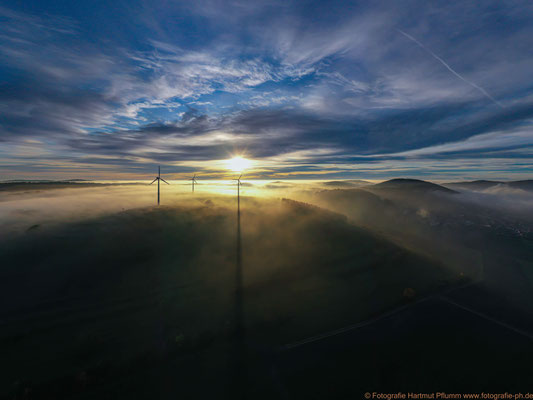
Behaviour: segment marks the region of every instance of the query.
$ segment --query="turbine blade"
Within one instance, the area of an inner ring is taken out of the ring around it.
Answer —
[[[160,178],[161,180],[162,181],[166,183],[166,184],[170,184],[167,182],[162,178]]]
[[[158,178],[156,177],[150,184],[150,185],[154,183],[156,181],[157,181]]]

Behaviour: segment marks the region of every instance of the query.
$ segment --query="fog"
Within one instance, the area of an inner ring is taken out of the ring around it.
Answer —
[[[157,185],[135,181],[97,181],[89,183],[64,183],[60,185],[49,183],[0,184],[0,193],[0,235],[10,235],[20,233],[35,225],[39,225],[39,229],[45,229],[51,225],[75,221],[141,207],[150,207],[157,204]],[[182,205],[197,206],[207,199],[215,197],[219,199],[226,197],[228,201],[236,195],[236,186],[234,181],[200,181],[195,187],[195,194],[191,193],[191,184],[187,181],[169,181],[169,186],[161,182],[161,205],[171,206]],[[251,181],[243,180],[241,190],[242,196],[268,198],[295,198],[304,199],[308,193],[326,187],[330,182],[314,181]]]
[[[109,182],[101,181],[93,184],[75,183],[52,188],[47,184],[23,184],[22,186],[8,187],[0,191],[0,219],[1,223],[0,234],[4,235],[20,233],[35,225],[39,225],[39,229],[45,229],[51,225],[75,221],[141,207],[150,207],[157,204],[157,185],[153,184],[133,182]],[[166,206],[187,205],[199,205],[206,200],[205,195],[214,196],[220,199],[225,195],[229,197],[236,195],[236,187],[233,181],[205,182],[196,185],[196,194],[192,196],[190,183],[181,181],[169,181],[170,185],[161,184],[161,204]],[[267,190],[260,190],[262,184],[252,183],[244,181],[241,189],[242,195],[257,195],[260,191],[263,196],[274,196],[280,191],[276,188]],[[285,192],[291,185],[286,185],[281,188]]]
[[[40,383],[42,390],[51,390],[49,384],[62,377],[73,379],[82,372],[107,381],[172,359],[183,360],[193,354],[195,362],[175,365],[173,369],[207,368],[201,372],[213,378],[213,390],[226,379],[235,353],[224,350],[232,342],[240,306],[247,341],[255,349],[274,348],[362,321],[465,285],[481,288],[500,304],[503,297],[509,305],[505,315],[518,320],[531,309],[532,252],[530,215],[533,198],[528,191],[454,192],[421,184],[377,185],[361,182],[281,181],[244,181],[238,217],[235,182],[204,182],[196,187],[194,195],[188,182],[175,181],[161,185],[161,206],[157,206],[157,185],[108,182],[59,186],[32,184],[0,190],[0,282],[3,350],[10,369],[1,379],[7,393],[12,382],[27,380]],[[242,298],[236,302],[236,286],[242,285]],[[203,357],[210,361],[208,367],[198,364]],[[242,271],[242,282],[236,281],[236,270]]]

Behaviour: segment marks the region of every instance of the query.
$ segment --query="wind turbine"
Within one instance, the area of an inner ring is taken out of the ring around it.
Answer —
[[[196,183],[197,185],[197,182],[195,178],[196,176],[196,175],[195,173],[191,179],[190,178],[192,185],[192,193],[194,193],[194,187]]]
[[[157,196],[157,203],[159,206],[160,202],[160,181],[162,181],[166,183],[167,185],[170,184],[160,177],[160,166],[158,166],[158,175],[150,184],[150,185],[157,181],[157,189],[158,187]]]
[[[240,188],[242,184],[241,181],[242,173],[239,177],[239,178],[233,180],[237,181],[238,195],[238,211],[240,215]]]
[[[245,336],[244,313],[243,273],[242,254],[241,231],[240,200],[241,175],[236,179],[233,180],[237,182],[238,198],[237,221],[237,236],[235,288],[235,331],[234,335],[235,345],[235,379],[236,389],[241,392],[239,398],[245,399],[245,390],[243,386],[246,382],[247,378],[246,370],[246,347]]]

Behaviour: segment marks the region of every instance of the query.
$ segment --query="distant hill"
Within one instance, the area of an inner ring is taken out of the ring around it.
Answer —
[[[437,192],[448,193],[450,194],[458,192],[440,185],[425,181],[421,180],[413,179],[407,179],[399,178],[386,181],[372,186],[373,189],[381,189],[399,191],[422,192],[426,193]]]
[[[340,188],[345,188],[358,187],[363,186],[370,185],[370,182],[362,180],[339,180],[337,181],[331,181],[323,182],[324,186]]]
[[[512,188],[516,188],[528,191],[533,191],[533,180],[523,180],[521,181],[515,181],[506,183],[506,185]]]
[[[0,182],[0,191],[15,191],[38,190],[58,189],[63,188],[97,186],[102,186],[107,184],[96,183],[90,181],[76,180],[69,181],[8,181]]]
[[[466,182],[454,182],[444,184],[450,187],[460,188],[470,190],[485,190],[498,185],[502,184],[504,183],[499,181],[479,180],[474,181]]]
[[[15,191],[47,190],[57,189],[74,188],[100,187],[109,186],[138,185],[147,184],[143,182],[132,182],[124,183],[120,182],[114,183],[103,183],[95,182],[79,179],[73,179],[75,180],[61,181],[6,181],[0,182],[0,192]]]
[[[519,189],[527,191],[533,191],[533,180],[528,180],[505,182],[500,181],[480,180],[464,182],[453,182],[445,184],[448,187],[477,191],[481,191],[496,187],[497,186],[506,187],[515,189]]]

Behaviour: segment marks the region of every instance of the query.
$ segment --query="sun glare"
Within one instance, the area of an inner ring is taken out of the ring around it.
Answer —
[[[251,165],[251,161],[242,157],[238,156],[231,158],[227,161],[228,167],[231,170],[237,172],[242,172],[246,169]]]

